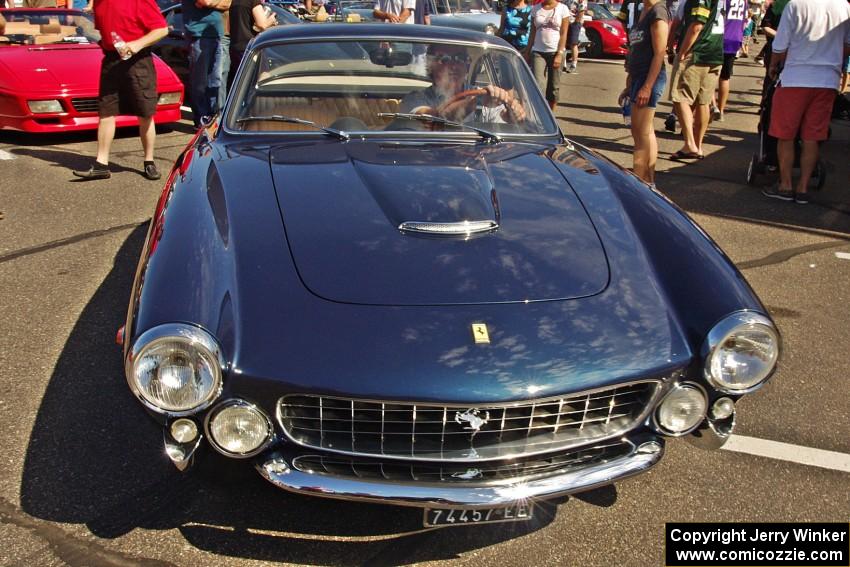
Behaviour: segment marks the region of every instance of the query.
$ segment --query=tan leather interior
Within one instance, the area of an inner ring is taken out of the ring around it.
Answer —
[[[61,27],[58,21],[52,21],[46,24],[39,24],[39,34],[56,34],[61,33]]]
[[[371,129],[382,129],[390,120],[386,118],[377,117],[378,112],[399,112],[400,99],[375,99],[343,97],[258,97],[252,106],[251,115],[262,116],[276,114],[309,120],[323,126],[329,126],[339,118],[348,117],[361,120]],[[256,121],[245,124],[246,130],[259,131],[312,130],[309,126],[268,121]]]
[[[7,22],[5,30],[5,35],[24,35],[33,37],[33,43],[38,44],[46,44],[60,41],[65,37],[73,36],[77,35],[77,28],[73,26],[60,25],[58,21],[51,21],[46,24],[32,24],[24,22]]]

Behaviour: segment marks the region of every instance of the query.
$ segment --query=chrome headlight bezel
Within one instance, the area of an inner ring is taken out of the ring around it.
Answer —
[[[759,313],[750,311],[740,311],[731,314],[719,321],[711,330],[707,336],[702,347],[703,367],[703,373],[706,380],[716,390],[725,394],[740,395],[752,392],[763,386],[776,369],[781,349],[781,338],[778,331],[772,321],[767,317]],[[712,372],[712,362],[726,342],[737,334],[754,329],[767,333],[773,340],[773,351],[765,368],[759,375],[759,379],[744,387],[734,387],[724,381]]]
[[[238,459],[243,459],[252,457],[260,453],[267,448],[274,438],[275,431],[273,423],[271,419],[260,407],[245,400],[237,398],[232,398],[221,402],[208,412],[204,421],[204,429],[211,446],[218,452],[225,456]],[[212,425],[214,418],[222,412],[231,407],[240,407],[248,409],[262,417],[266,425],[267,430],[267,434],[264,440],[254,449],[250,451],[242,453],[231,452],[221,446],[212,433]]]
[[[139,336],[128,353],[125,363],[125,374],[129,387],[138,400],[147,408],[156,413],[176,418],[193,415],[209,407],[221,394],[223,386],[223,376],[226,366],[220,346],[212,335],[200,327],[179,323],[159,325],[146,331]],[[181,342],[192,348],[204,349],[208,357],[217,363],[210,366],[213,373],[213,380],[209,390],[202,398],[201,402],[190,408],[175,409],[163,407],[147,394],[136,379],[135,369],[137,364],[150,349],[164,342]]]
[[[689,434],[696,430],[705,420],[709,408],[708,397],[707,393],[701,385],[693,382],[686,382],[682,383],[675,383],[663,396],[653,411],[652,415],[653,423],[656,429],[664,435],[670,437],[681,437]],[[702,397],[704,407],[699,419],[690,427],[681,431],[674,431],[663,425],[658,416],[659,412],[667,399],[673,394],[685,390],[694,391]]]

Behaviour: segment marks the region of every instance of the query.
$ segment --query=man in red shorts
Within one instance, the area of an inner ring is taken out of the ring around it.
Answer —
[[[95,0],[93,7],[96,28],[101,32],[100,45],[104,52],[101,68],[98,102],[99,106],[98,145],[96,158],[89,169],[72,172],[75,176],[85,179],[105,179],[110,177],[109,158],[111,144],[114,138],[117,114],[138,116],[140,136],[144,152],[143,176],[154,181],[161,177],[153,160],[156,131],[152,116],[156,113],[157,96],[155,67],[149,47],[167,35],[168,27],[154,0]],[[126,44],[116,47],[113,42],[113,32]]]
[[[778,156],[780,171],[780,181],[776,186],[763,190],[763,194],[772,198],[804,204],[808,203],[807,186],[818,159],[818,143],[827,139],[832,109],[840,79],[841,63],[850,52],[850,8],[846,0],[791,0],[786,6],[772,46],[772,55],[769,73],[774,78],[781,66],[780,85],[774,95],[769,134],[778,139]],[[792,182],[792,175],[795,153],[795,140],[798,134],[803,142],[800,163],[800,177],[794,190]]]

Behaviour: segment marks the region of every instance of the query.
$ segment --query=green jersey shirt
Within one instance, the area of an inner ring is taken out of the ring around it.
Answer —
[[[724,56],[723,44],[724,38],[724,17],[720,8],[721,0],[687,0],[684,12],[684,18],[679,39],[680,45],[692,23],[703,23],[703,28],[695,42],[692,50],[694,64],[701,65],[722,65]]]

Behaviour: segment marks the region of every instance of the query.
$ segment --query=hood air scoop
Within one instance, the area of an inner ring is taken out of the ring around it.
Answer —
[[[465,221],[448,223],[444,222],[412,221],[402,222],[399,226],[400,231],[405,232],[441,236],[470,236],[474,234],[484,233],[493,231],[498,228],[498,223],[491,220],[484,220],[482,221]]]

